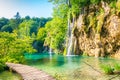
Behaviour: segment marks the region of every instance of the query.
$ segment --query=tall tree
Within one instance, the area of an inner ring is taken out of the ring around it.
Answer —
[[[19,13],[18,11],[14,17],[15,17],[15,18],[16,27],[17,29],[21,21],[21,17]]]

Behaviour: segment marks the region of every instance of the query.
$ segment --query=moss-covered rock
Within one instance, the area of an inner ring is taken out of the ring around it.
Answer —
[[[120,1],[118,0],[116,3],[115,1],[116,7],[111,7],[112,3],[110,2],[105,2],[101,1],[99,4],[95,5],[93,4],[89,5],[89,11],[84,11],[84,14],[80,14],[76,22],[77,23],[73,33],[75,38],[77,41],[78,45],[76,46],[80,47],[76,49],[76,52],[80,53],[80,51],[82,52],[86,52],[87,54],[85,55],[100,57],[98,56],[103,56],[107,55],[116,57],[116,56],[120,58],[120,26],[120,18],[119,14],[120,12],[120,8],[118,7],[120,3]]]

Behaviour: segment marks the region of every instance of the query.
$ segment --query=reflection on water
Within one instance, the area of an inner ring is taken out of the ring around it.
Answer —
[[[52,55],[52,58],[50,59],[48,54],[40,54],[28,55],[28,54],[25,56],[27,60],[27,64],[31,66],[35,67],[44,71],[54,76],[57,75],[62,76],[60,77],[65,78],[62,80],[108,80],[113,77],[117,75],[107,75],[103,74],[103,71],[101,71],[100,66],[102,64],[108,64],[113,65],[113,63],[119,63],[120,61],[120,60],[109,59],[105,58],[101,58],[87,57],[73,56],[69,56],[65,57],[67,56],[57,55]],[[115,78],[111,80],[119,80],[120,78],[120,77],[115,77]]]

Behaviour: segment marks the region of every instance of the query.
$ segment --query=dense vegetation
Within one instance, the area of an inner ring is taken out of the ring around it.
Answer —
[[[5,64],[5,62],[23,63],[24,63],[25,59],[24,58],[24,53],[30,53],[37,52],[38,49],[35,47],[39,47],[39,45],[43,46],[44,41],[39,40],[39,35],[43,34],[42,33],[38,34],[41,29],[44,28],[45,25],[47,21],[49,21],[53,18],[37,18],[35,17],[31,18],[28,16],[24,17],[26,18],[21,18],[19,12],[16,12],[18,13],[14,16],[15,17],[11,19],[3,18],[5,17],[1,18],[0,19],[0,50],[1,48],[0,53],[0,70],[4,70]],[[35,45],[34,46],[34,42],[39,42]]]
[[[51,3],[52,1],[55,6],[53,16],[53,20],[51,21],[51,25],[53,21],[54,22],[54,19],[59,18],[59,20],[63,20],[57,24],[57,25],[55,24],[54,26],[56,25],[56,27],[61,28],[57,26],[59,25],[61,22],[61,26],[67,31],[62,33],[64,36],[63,35],[63,40],[60,42],[58,43],[51,43],[51,41],[54,42],[58,40],[56,39],[61,39],[61,37],[55,38],[57,37],[52,37],[52,39],[51,40],[45,39],[45,43],[49,46],[54,50],[54,52],[60,53],[64,51],[64,53],[65,55],[68,50],[66,49],[68,45],[68,38],[70,38],[70,36],[68,36],[69,32],[68,31],[69,25],[70,27],[72,23],[73,25],[72,31],[73,37],[73,44],[74,48],[73,53],[76,54],[83,54],[90,56],[95,56],[97,57],[102,56],[106,56],[110,55],[111,56],[115,56],[115,54],[117,54],[116,56],[119,56],[120,48],[120,29],[119,25],[120,7],[120,1],[118,0],[49,0]],[[51,30],[51,33],[56,34],[56,32],[60,33],[58,32],[60,31],[52,32],[55,30]],[[49,36],[53,36],[55,35],[49,34],[50,32],[46,34]],[[61,46],[55,47],[55,45],[59,45],[59,43],[61,44]],[[65,22],[65,23],[63,26],[62,23]],[[56,23],[57,23],[57,20],[55,20]],[[64,35],[65,33],[66,35]],[[62,48],[60,47],[62,46]]]
[[[48,51],[51,47],[53,52],[61,54],[66,54],[67,41],[69,32],[67,31],[68,29],[69,24],[72,24],[73,22],[74,28],[73,26],[72,32],[77,40],[82,34],[85,35],[86,39],[86,41],[90,41],[91,37],[93,39],[92,37],[95,37],[95,34],[98,34],[98,38],[102,36],[102,38],[106,37],[105,35],[104,37],[105,30],[103,26],[108,26],[103,23],[107,18],[113,14],[115,14],[118,16],[120,16],[120,1],[118,0],[48,0],[53,3],[55,7],[54,8],[53,18],[37,18],[35,17],[31,18],[28,16],[24,17],[26,18],[21,18],[19,12],[17,12],[17,14],[12,19],[0,18],[0,49],[1,47],[0,54],[0,69],[1,71],[3,67],[2,64],[4,64],[6,62],[10,62],[23,63],[24,61],[23,54],[27,52],[31,53],[35,52],[39,52]],[[104,3],[103,4],[108,4],[108,5],[111,9],[110,13],[106,16],[106,12],[107,13],[103,7],[102,8],[102,2],[106,2]],[[82,52],[86,54],[87,54],[87,50],[80,48],[82,49],[80,49],[76,47],[78,50],[74,50],[74,53],[80,54]],[[82,26],[78,26],[77,22],[79,21],[79,15],[80,15],[83,14],[83,24]],[[116,48],[119,49],[119,47],[117,44],[117,48],[116,45],[112,47],[115,48],[113,51],[115,51]],[[106,55],[110,54],[106,49]],[[81,29],[78,29],[78,27],[81,27]],[[110,42],[110,45],[112,45],[112,42]],[[88,47],[89,51],[88,52],[90,51],[89,46]],[[85,42],[86,44],[90,44],[86,42]],[[80,42],[83,43],[85,43],[84,42]]]

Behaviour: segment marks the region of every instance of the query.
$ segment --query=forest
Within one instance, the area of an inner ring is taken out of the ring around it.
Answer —
[[[10,19],[4,18],[0,18],[0,67],[0,71],[4,70],[6,68],[5,64],[6,62],[19,63],[23,63],[27,60],[24,58],[24,54],[27,53],[32,54],[37,53],[44,54],[45,52],[49,52],[50,48],[54,54],[66,56],[73,55],[85,56],[104,57],[120,58],[120,0],[49,0],[49,2],[53,3],[54,6],[53,11],[53,17],[45,18],[41,17],[41,18],[36,17],[30,18],[32,17],[27,16],[23,18],[21,17],[19,12],[18,12]],[[109,72],[105,72],[109,74],[112,67],[111,66],[106,69],[105,68],[103,68]],[[116,67],[120,68],[120,64]],[[110,68],[109,70],[107,69]]]
[[[35,17],[31,18],[28,16],[24,17],[26,18],[21,18],[20,14],[19,13],[18,11],[15,16],[11,19],[3,18],[5,17],[1,18],[0,19],[0,49],[1,47],[0,54],[0,70],[4,70],[5,65],[5,61],[6,62],[23,63],[25,61],[24,57],[24,53],[29,52],[29,53],[40,52],[43,50],[44,39],[45,35],[45,31],[44,29],[45,25],[47,22],[52,20],[52,18],[39,18]],[[37,44],[35,45],[34,46],[34,41]]]

